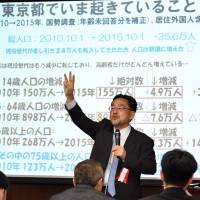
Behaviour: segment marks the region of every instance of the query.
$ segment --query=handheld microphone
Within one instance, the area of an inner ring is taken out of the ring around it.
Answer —
[[[115,136],[116,145],[120,145],[120,130],[118,129],[117,128],[114,134]]]

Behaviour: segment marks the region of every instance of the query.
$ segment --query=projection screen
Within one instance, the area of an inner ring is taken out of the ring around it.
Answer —
[[[154,140],[158,170],[156,174],[152,176],[143,175],[143,179],[159,179],[160,163],[163,153],[174,148],[182,148],[192,153],[199,163],[200,153],[200,80],[199,76],[200,28],[200,3],[196,0],[184,0],[174,1],[166,0],[156,1],[148,0],[144,1],[116,0],[109,1],[75,1],[5,2],[0,4],[0,117],[0,170],[4,171],[10,177],[48,177],[53,178],[72,177],[75,165],[82,160],[88,158],[94,141],[76,127],[71,120],[64,106],[66,100],[63,91],[63,74],[72,71],[76,76],[75,89],[75,98],[88,117],[96,121],[109,117],[108,107],[116,94],[121,93],[134,96],[138,102],[138,108],[135,118],[131,123],[133,127],[145,133]],[[200,179],[200,167],[194,177]]]

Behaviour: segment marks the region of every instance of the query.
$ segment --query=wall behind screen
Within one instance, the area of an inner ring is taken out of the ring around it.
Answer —
[[[138,102],[138,109],[135,119],[132,123],[133,127],[144,132],[154,139],[158,170],[155,176],[143,176],[144,178],[159,179],[159,164],[163,154],[168,150],[175,148],[182,148],[192,152],[198,161],[200,149],[199,127],[200,117],[199,106],[200,86],[198,62],[200,46],[199,16],[200,6],[197,1],[180,1],[176,3],[162,0],[160,4],[153,1],[118,1],[83,1],[0,3],[0,68],[1,72],[0,81],[0,133],[1,157],[0,169],[10,176],[25,177],[72,177],[75,164],[89,157],[93,141],[82,132],[73,124],[64,108],[65,99],[62,85],[64,73],[71,71],[76,75],[75,92],[76,99],[88,117],[97,121],[109,116],[108,108],[113,97],[119,93],[133,95]],[[194,178],[200,179],[199,168]]]

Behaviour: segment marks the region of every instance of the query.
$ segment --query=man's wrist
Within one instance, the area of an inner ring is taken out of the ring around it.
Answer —
[[[76,103],[75,99],[73,99],[73,100],[69,102],[70,101],[66,100],[65,106],[67,110],[69,110],[75,107]]]

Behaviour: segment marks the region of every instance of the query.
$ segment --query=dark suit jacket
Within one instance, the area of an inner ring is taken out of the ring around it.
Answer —
[[[130,170],[128,180],[126,184],[115,180],[116,193],[115,198],[119,200],[133,200],[137,199],[141,196],[140,177],[141,173],[146,174],[154,174],[156,171],[156,166],[155,153],[153,149],[154,143],[152,139],[143,133],[140,132],[131,127],[131,131],[124,145],[126,152],[126,157],[124,162],[119,160],[116,176],[117,177],[122,168],[126,168]],[[99,161],[102,165],[105,171],[108,162],[112,147],[113,130],[113,126],[109,119],[104,119],[99,122],[95,122],[86,117],[77,103],[76,106],[68,111],[71,118],[74,123],[83,131],[91,137],[95,142],[91,154],[91,158]]]
[[[107,196],[103,193],[96,191],[92,186],[88,185],[84,185],[80,184],[81,185],[78,185],[74,188],[68,189],[63,192],[54,195],[49,199],[52,200],[116,200]]]
[[[172,187],[174,188],[169,188],[162,190],[164,191],[159,194],[155,195],[154,195],[147,197],[139,199],[141,200],[195,200],[195,198],[191,197],[186,194],[182,188],[178,188]]]

